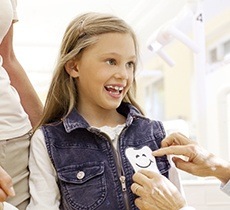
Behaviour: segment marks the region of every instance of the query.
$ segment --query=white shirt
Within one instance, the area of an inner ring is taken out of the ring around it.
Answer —
[[[187,206],[180,209],[181,210],[195,210],[195,208],[190,206]]]
[[[0,54],[0,140],[4,140],[14,138],[23,135],[29,131],[32,127],[30,122],[28,116],[21,105],[19,96],[16,90],[11,85],[10,79],[8,75],[6,70],[2,66],[3,62],[4,62]],[[17,20],[17,17],[15,9],[16,7],[16,0],[0,0],[0,9],[1,7],[0,16],[0,44],[8,31],[12,23]]]
[[[17,3],[16,0],[0,0],[0,6],[1,10],[0,15],[0,44],[8,31],[12,23],[12,21],[14,22],[18,20],[16,11],[16,7]]]
[[[229,196],[230,196],[230,180],[224,185],[222,184],[220,188],[221,188],[221,190]]]
[[[3,206],[4,206],[3,210],[17,210],[19,209],[10,204],[6,202],[3,202]]]
[[[59,189],[57,183],[57,175],[49,156],[47,150],[43,133],[39,128],[34,134],[31,140],[30,161],[29,159],[30,177],[29,182],[31,197],[30,203],[26,210],[59,210],[60,200],[60,194]],[[118,125],[117,127],[113,128],[106,127],[102,127],[101,130],[111,137],[116,139],[117,133],[121,131],[123,127],[122,125]],[[181,183],[180,185],[178,174],[173,166],[174,170],[169,171],[170,176],[170,180],[176,185],[179,190],[182,190]],[[182,196],[185,193],[181,192]],[[115,141],[113,145],[116,145]]]

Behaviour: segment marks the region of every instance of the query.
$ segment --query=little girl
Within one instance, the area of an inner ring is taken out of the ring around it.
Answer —
[[[32,137],[30,161],[30,183],[31,201],[27,209],[36,210],[85,210],[89,209],[106,210],[136,210],[137,208],[134,203],[135,197],[131,190],[133,173],[140,169],[155,170],[168,178],[170,166],[165,155],[156,159],[151,155],[152,151],[158,149],[165,134],[161,122],[151,120],[143,116],[141,110],[133,98],[135,90],[135,75],[137,63],[138,49],[135,35],[131,28],[122,20],[111,15],[94,13],[87,13],[77,17],[69,24],[63,38],[59,57],[45,105],[44,114],[38,128]]]

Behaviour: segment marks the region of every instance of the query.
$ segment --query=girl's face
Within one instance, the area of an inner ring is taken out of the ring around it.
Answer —
[[[108,110],[115,109],[119,106],[130,87],[133,81],[134,71],[136,59],[135,47],[133,39],[129,34],[113,33],[109,33],[98,36],[98,40],[97,43],[89,47],[84,50],[80,59],[75,64],[77,83],[79,98],[79,106],[86,108],[86,107],[96,109],[100,108]]]

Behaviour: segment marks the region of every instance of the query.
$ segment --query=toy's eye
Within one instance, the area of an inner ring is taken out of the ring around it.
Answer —
[[[143,153],[142,156],[146,157],[145,153],[144,155]]]
[[[136,155],[136,158],[139,158],[140,156],[141,155]]]

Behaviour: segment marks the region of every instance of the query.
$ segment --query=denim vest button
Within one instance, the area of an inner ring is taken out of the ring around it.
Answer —
[[[80,180],[84,178],[85,174],[83,171],[79,171],[77,174],[77,178]]]

